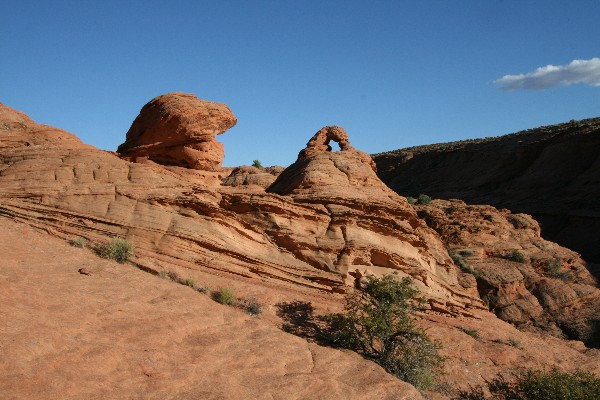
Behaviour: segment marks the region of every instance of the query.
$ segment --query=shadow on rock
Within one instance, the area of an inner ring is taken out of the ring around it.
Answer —
[[[283,319],[283,330],[289,333],[305,338],[313,340],[322,345],[330,344],[330,340],[327,339],[330,337],[329,327],[325,317],[314,315],[314,308],[310,302],[298,301],[292,302],[284,302],[276,304],[277,310],[277,315]]]

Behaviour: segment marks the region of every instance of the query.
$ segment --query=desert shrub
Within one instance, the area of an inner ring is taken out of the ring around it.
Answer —
[[[425,204],[430,204],[432,200],[430,196],[424,194],[420,194],[417,199],[417,203],[420,204],[427,205]]]
[[[470,329],[461,327],[459,329],[465,333],[466,334],[476,339],[480,339],[480,335],[478,331],[474,329]]]
[[[474,253],[469,250],[461,250],[458,254],[453,251],[450,251],[450,255],[455,264],[461,268],[464,272],[471,273],[475,278],[479,278],[480,274],[464,259],[462,254],[464,253],[470,255]]]
[[[181,279],[178,274],[178,273],[174,271],[170,271],[167,273],[167,277],[172,280],[176,282],[179,282]]]
[[[441,344],[430,339],[425,331],[416,326],[413,320],[414,312],[419,309],[418,292],[413,286],[410,277],[399,280],[389,275],[381,278],[368,277],[363,289],[346,296],[344,313],[331,314],[325,318],[328,325],[326,332],[330,343],[336,346],[354,350],[378,363],[389,372],[421,389],[430,388],[435,384],[436,377],[441,373],[443,359],[438,353]]]
[[[251,299],[247,300],[245,305],[244,306],[244,310],[249,314],[255,316],[259,316],[262,311],[262,307],[260,303],[255,299],[253,298],[249,298]]]
[[[512,381],[499,377],[488,383],[488,388],[492,397],[485,397],[483,390],[479,387],[460,394],[460,399],[477,400],[593,400],[600,399],[600,378],[588,372],[578,371],[571,373],[562,372],[555,368],[549,372],[542,370],[530,370],[518,376]]]
[[[222,304],[227,305],[234,305],[236,302],[236,298],[233,292],[228,288],[221,288],[213,294],[213,296],[214,300]]]
[[[462,249],[464,250],[460,250],[459,253],[461,256],[466,257],[472,256],[475,253],[472,250],[468,249]]]
[[[192,278],[187,278],[184,283],[185,285],[193,288],[195,285],[195,280]]]
[[[416,203],[417,199],[413,198],[415,197],[406,197],[407,202],[411,205],[414,205]]]
[[[70,241],[70,243],[73,247],[82,248],[86,247],[88,243],[88,240],[82,237],[78,237]]]
[[[522,349],[522,347],[521,343],[518,339],[511,337],[508,340],[508,344],[518,349]]]
[[[258,168],[262,169],[263,167],[262,163],[258,160],[253,160],[252,166]]]
[[[520,263],[526,263],[527,261],[525,257],[521,252],[517,250],[514,250],[504,257],[511,261],[512,261]]]
[[[133,254],[134,244],[131,242],[125,239],[117,237],[113,239],[106,243],[100,245],[97,250],[98,254],[102,257],[116,261],[120,263],[126,262]]]
[[[558,257],[553,260],[546,260],[546,272],[550,277],[566,281],[572,278],[571,274],[565,271],[561,271],[562,264],[562,260]]]

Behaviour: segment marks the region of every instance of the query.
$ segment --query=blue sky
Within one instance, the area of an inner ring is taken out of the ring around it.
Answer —
[[[584,67],[596,74],[595,56],[600,58],[600,1],[316,1],[108,1],[53,1],[1,0],[0,48],[3,55],[0,65],[0,102],[29,114],[36,121],[72,131],[85,142],[107,150],[115,150],[142,106],[157,95],[174,91],[193,93],[200,98],[227,103],[239,120],[236,126],[217,138],[225,144],[225,165],[234,166],[261,160],[264,165],[290,165],[312,135],[325,125],[341,125],[348,131],[352,145],[370,154],[415,145],[498,135],[571,120],[600,116],[600,86],[594,86],[596,77],[577,80],[572,60],[586,60]],[[536,69],[550,65],[559,66],[552,76]]]

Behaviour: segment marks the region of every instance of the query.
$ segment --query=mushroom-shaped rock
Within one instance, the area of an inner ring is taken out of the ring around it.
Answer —
[[[215,171],[220,170],[224,155],[224,146],[216,140],[216,136],[223,133],[236,124],[237,119],[227,105],[199,99],[195,95],[175,92],[158,96],[144,106],[126,134],[126,140],[117,150],[121,155],[134,159],[138,157],[145,157],[157,163],[167,165],[173,165],[200,170]]]
[[[385,186],[377,176],[375,164],[369,155],[351,146],[346,131],[340,126],[328,126],[323,128],[310,139],[305,149],[300,152],[297,161],[280,174],[276,181],[266,191],[283,195],[292,194],[305,194],[317,190],[322,193],[333,192],[353,197],[362,195],[373,196],[373,190],[385,192],[386,195],[391,195],[391,191]],[[332,140],[340,144],[340,151],[334,152],[329,144]]]

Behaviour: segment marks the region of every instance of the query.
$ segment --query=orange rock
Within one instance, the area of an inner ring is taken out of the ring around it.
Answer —
[[[216,135],[221,134],[236,124],[237,120],[229,108],[224,104],[202,100],[191,94],[174,92],[156,97],[142,108],[126,135],[126,140],[116,151],[134,161],[138,157],[146,157],[155,162],[166,165],[175,165],[199,170],[218,171],[224,158],[224,149],[222,144],[216,140]]]
[[[507,210],[499,210],[491,206],[468,205],[459,200],[434,200],[430,205],[414,205],[428,225],[437,231],[460,263],[464,263],[462,275],[472,279],[460,281],[465,286],[474,288],[500,318],[524,329],[540,330],[561,337],[580,340],[594,346],[600,345],[596,330],[596,321],[600,320],[600,290],[597,286],[596,280],[586,268],[586,262],[576,253],[555,243],[543,239],[540,235],[540,225],[527,214],[513,214]],[[477,276],[477,280],[467,271],[470,267]]]
[[[558,364],[565,369],[580,367],[598,373],[598,350],[541,333],[521,332],[483,308],[478,281],[454,267],[445,246],[462,246],[451,240],[482,244],[476,254],[484,260],[486,247],[493,240],[499,250],[519,245],[529,258],[546,245],[554,256],[552,243],[534,240],[540,229],[530,217],[480,208],[482,221],[498,225],[498,230],[470,220],[444,222],[446,210],[431,209],[432,217],[443,221],[432,230],[404,198],[391,191],[376,176],[369,156],[351,147],[342,128],[328,127],[316,134],[300,157],[265,192],[262,171],[243,167],[236,172],[199,170],[157,164],[150,156],[138,155],[136,164],[84,144],[67,132],[37,124],[19,112],[3,107],[0,122],[0,255],[0,310],[0,327],[9,327],[0,334],[1,369],[9,372],[0,378],[0,392],[14,398],[44,397],[91,398],[114,397],[165,397],[190,398],[223,396],[234,398],[280,397],[313,398],[419,398],[414,389],[387,375],[380,367],[351,353],[321,347],[281,332],[273,307],[281,301],[310,301],[321,311],[340,311],[343,301],[340,293],[351,291],[363,276],[396,273],[413,276],[416,285],[430,301],[430,310],[418,317],[431,335],[443,342],[451,385],[479,384],[508,369]],[[526,293],[536,295],[527,287],[530,275],[547,300],[541,312],[560,310],[561,315],[581,315],[585,303],[595,296],[591,283],[584,270],[572,269],[579,262],[576,254],[560,253],[565,261],[559,270],[573,273],[577,284],[564,286],[546,275],[532,262],[532,272],[504,259],[513,268],[497,275],[502,298],[517,303],[503,308],[514,319]],[[256,296],[265,307],[259,320],[218,305],[191,289],[138,270],[195,281],[201,286],[231,288],[242,297]],[[72,248],[48,235],[69,239],[81,236],[96,244],[118,235],[135,243],[135,266],[100,260],[88,250]],[[327,151],[330,140],[343,142],[341,152]],[[482,337],[476,340],[458,328],[478,329]],[[521,341],[522,349],[510,344],[513,337]],[[220,186],[230,176],[233,186]],[[93,274],[82,278],[79,268]]]

